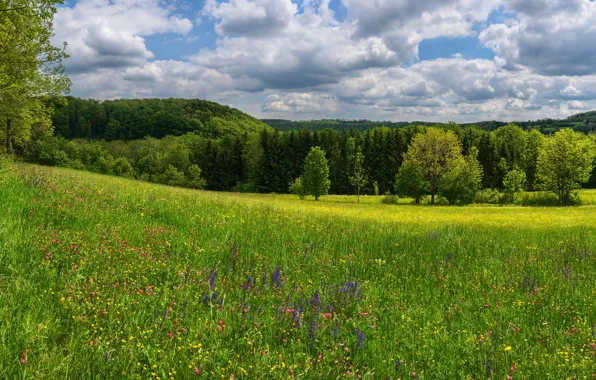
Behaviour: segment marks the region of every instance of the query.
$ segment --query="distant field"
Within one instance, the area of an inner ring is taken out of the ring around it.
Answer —
[[[495,206],[437,207],[380,204],[381,197],[363,197],[360,204],[354,204],[355,197],[324,197],[320,202],[302,201],[290,196],[217,193],[186,190],[61,169],[19,165],[0,175],[0,326],[0,378],[60,379],[67,378],[335,378],[339,377],[411,379],[518,378],[592,378],[596,376],[596,206],[596,191],[582,192],[585,206],[566,208],[499,207]]]

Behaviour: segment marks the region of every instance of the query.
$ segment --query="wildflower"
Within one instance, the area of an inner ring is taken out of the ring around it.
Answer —
[[[310,333],[309,338],[310,336],[310,347],[312,350],[313,343],[314,343],[317,326],[317,323],[316,318],[313,318],[311,325]]]
[[[504,351],[511,351],[512,347],[510,346],[508,346],[504,348]]]
[[[196,367],[194,368],[194,372],[197,376],[198,375],[200,374],[200,370]]]
[[[214,286],[217,275],[216,272],[216,268],[214,267],[210,275],[209,280],[209,286],[211,290]]]
[[[105,363],[108,363],[109,359],[108,353],[105,353],[104,355],[104,359]]]
[[[338,335],[338,325],[336,324],[333,329],[333,335],[334,339],[337,339]]]
[[[173,335],[171,331],[169,331],[168,334],[168,338],[171,339]]]
[[[272,282],[275,283],[279,288],[281,285],[281,265],[277,265],[276,268],[272,274],[271,277]]]
[[[399,359],[396,359],[395,362],[395,369],[396,371],[401,367],[402,363]]]
[[[359,349],[362,349],[364,340],[365,340],[365,336],[358,327],[357,329],[356,327],[355,333],[358,339],[358,345]]]

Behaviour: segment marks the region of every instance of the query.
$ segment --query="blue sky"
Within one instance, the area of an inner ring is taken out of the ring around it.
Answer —
[[[472,121],[488,119],[513,120],[547,117],[562,117],[594,108],[596,97],[596,32],[592,27],[596,21],[596,5],[591,0],[373,0],[69,0],[59,10],[55,20],[55,42],[68,41],[67,71],[73,82],[72,95],[102,99],[130,97],[168,97],[203,98],[234,106],[257,117],[299,119],[328,118],[367,118],[377,120],[396,120]]]

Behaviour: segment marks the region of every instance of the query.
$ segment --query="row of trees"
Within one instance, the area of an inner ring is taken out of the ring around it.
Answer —
[[[456,135],[451,131],[430,128],[424,133],[419,134],[414,137],[404,157],[404,161],[396,176],[395,189],[399,196],[412,197],[418,205],[423,197],[430,196],[431,204],[435,204],[435,195],[440,195],[451,204],[468,204],[473,202],[480,187],[483,171],[478,159],[478,151],[474,146],[465,157],[462,153],[462,146]],[[596,154],[596,143],[582,134],[566,129],[556,133],[541,145],[538,158],[537,184],[540,189],[555,193],[560,204],[571,204],[576,196],[575,192],[589,180]],[[323,151],[318,147],[313,147],[306,158],[303,176],[298,178],[291,186],[290,190],[303,198],[308,194],[313,195],[317,201],[320,196],[326,194],[330,187],[328,162]],[[516,193],[523,191],[526,181],[526,174],[517,167],[506,174],[503,183],[503,188],[511,203]],[[353,174],[350,178],[351,182],[357,189],[358,201],[360,187],[367,182],[367,174],[362,165],[363,156],[360,150],[356,149],[353,159]]]
[[[401,122],[358,120],[341,120],[333,119],[301,121],[292,121],[280,119],[267,119],[263,122],[281,131],[299,130],[304,129],[316,130],[333,129],[338,131],[347,130],[356,130],[362,132],[371,129],[384,126],[392,128],[401,128],[420,125],[431,126],[437,123],[421,122],[417,121],[411,122]],[[551,134],[561,129],[572,129],[579,132],[587,133],[596,131],[596,112],[592,111],[574,115],[565,119],[543,119],[531,121],[519,121],[514,123],[525,129],[535,129],[544,134]],[[508,124],[507,123],[496,121],[484,121],[466,124],[462,124],[462,127],[469,127],[474,126],[484,130],[493,131]]]
[[[29,144],[27,157],[33,161],[137,178],[160,183],[221,191],[270,192],[281,193],[294,192],[300,195],[312,194],[317,198],[323,194],[394,194],[411,197],[419,202],[428,195],[432,204],[438,196],[452,204],[473,202],[477,189],[498,189],[511,199],[521,190],[555,190],[561,203],[571,203],[578,187],[594,185],[593,160],[594,136],[563,130],[548,138],[535,131],[526,131],[514,125],[508,125],[492,132],[452,125],[446,128],[412,127],[401,129],[380,128],[365,132],[307,131],[280,132],[264,130],[259,134],[227,135],[220,139],[209,139],[195,133],[161,139],[149,138],[131,141],[68,140],[58,137],[39,139]],[[326,180],[321,182],[310,175],[312,167],[325,167]],[[311,157],[314,147],[316,161]]]

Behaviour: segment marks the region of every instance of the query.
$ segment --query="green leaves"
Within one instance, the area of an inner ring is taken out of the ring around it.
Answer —
[[[328,193],[330,186],[328,161],[325,156],[325,152],[319,147],[312,147],[306,158],[305,163],[303,179],[303,185],[307,193],[314,196],[317,201],[321,195],[325,195]]]
[[[594,142],[586,136],[568,129],[564,129],[556,133],[545,141],[544,145],[539,154],[538,161],[538,178],[541,187],[545,190],[550,191],[557,195],[561,204],[570,204],[574,197],[576,190],[580,189],[582,184],[587,182],[590,178],[593,166],[593,161],[596,154],[596,148]]]

